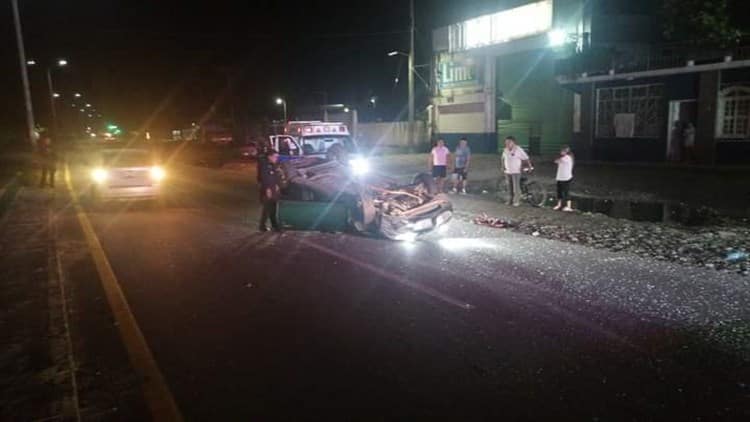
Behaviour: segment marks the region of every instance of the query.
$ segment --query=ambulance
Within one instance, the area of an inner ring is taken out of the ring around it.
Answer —
[[[357,149],[346,124],[339,122],[304,121],[291,121],[285,126],[284,135],[274,135],[270,137],[270,145],[279,153],[281,161],[286,161],[304,156],[314,156],[342,160],[353,154],[357,154]]]

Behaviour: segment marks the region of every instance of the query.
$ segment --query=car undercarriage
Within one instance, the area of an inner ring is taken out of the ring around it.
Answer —
[[[452,205],[445,195],[436,192],[431,176],[418,173],[410,183],[400,183],[392,178],[371,174],[355,176],[347,165],[338,161],[327,161],[310,157],[282,163],[287,185],[283,192],[286,199],[345,204],[348,210],[348,225],[358,232],[376,234],[393,240],[412,240],[421,235],[432,231],[447,223],[452,218]]]

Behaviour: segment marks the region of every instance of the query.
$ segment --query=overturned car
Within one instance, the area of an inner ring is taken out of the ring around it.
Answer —
[[[444,194],[436,192],[432,178],[427,174],[417,174],[410,184],[399,183],[393,179],[361,171],[361,166],[351,166],[338,161],[329,161],[311,157],[282,163],[282,167],[286,181],[279,207],[279,216],[282,224],[298,228],[322,230],[353,230],[361,233],[378,235],[395,240],[413,240],[446,224],[452,218],[452,204]]]

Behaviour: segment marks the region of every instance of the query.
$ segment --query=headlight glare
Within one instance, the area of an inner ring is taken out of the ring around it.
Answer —
[[[370,170],[369,162],[363,158],[350,159],[349,164],[351,169],[354,175],[362,175],[367,174]]]
[[[160,181],[164,179],[165,175],[165,172],[161,167],[157,166],[153,166],[150,170],[150,175],[152,179],[156,181]]]
[[[102,183],[108,179],[108,173],[105,169],[101,168],[97,168],[92,171],[91,175],[93,180],[97,183]]]

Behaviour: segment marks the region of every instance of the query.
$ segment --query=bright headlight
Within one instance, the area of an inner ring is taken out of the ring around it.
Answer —
[[[92,171],[91,175],[93,180],[97,183],[102,183],[107,180],[108,176],[108,172],[105,169],[101,168],[97,168]]]
[[[370,170],[369,162],[363,158],[350,159],[349,164],[354,175],[363,175],[369,172]]]
[[[416,233],[412,232],[408,232],[397,235],[394,239],[398,241],[409,242],[415,242],[418,236]]]
[[[161,167],[157,166],[153,166],[150,170],[150,175],[153,180],[157,181],[161,181],[165,176],[165,172]]]

